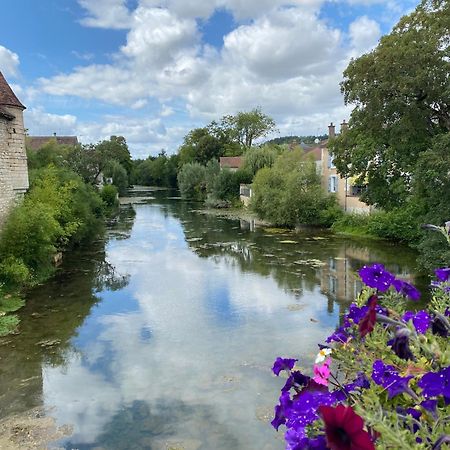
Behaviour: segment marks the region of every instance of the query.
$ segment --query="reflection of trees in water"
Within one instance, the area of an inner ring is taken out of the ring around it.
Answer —
[[[210,407],[206,405],[199,405],[187,404],[179,400],[164,400],[158,401],[155,405],[150,405],[143,401],[134,401],[129,407],[125,407],[112,417],[109,423],[105,425],[103,433],[97,438],[95,443],[89,444],[73,441],[64,444],[65,448],[70,449],[88,450],[100,447],[115,450],[141,450],[170,448],[170,441],[177,448],[195,448],[201,450],[224,448],[243,448],[238,440],[219,419],[214,416]]]
[[[20,312],[21,321],[18,335],[0,339],[0,418],[13,413],[19,413],[42,404],[42,365],[62,366],[74,350],[70,340],[76,336],[78,329],[90,313],[91,308],[100,300],[95,294],[105,289],[115,290],[125,287],[128,282],[128,277],[116,273],[115,268],[105,260],[105,240],[97,240],[87,249],[81,249],[66,254],[62,267],[52,279],[28,292],[26,305]],[[128,223],[125,227],[132,228]]]
[[[130,237],[132,228],[134,224],[136,213],[132,205],[121,205],[118,215],[111,219],[108,225],[108,236],[117,239],[127,239]]]
[[[351,239],[335,236],[330,233],[312,230],[299,233],[285,232],[269,234],[263,229],[252,230],[243,221],[224,219],[214,216],[193,211],[198,205],[181,202],[163,204],[166,209],[180,220],[189,247],[199,256],[223,262],[244,272],[253,272],[265,277],[271,276],[283,290],[294,292],[299,296],[305,291],[313,291],[319,283],[322,289],[327,281],[332,265],[337,262],[337,270],[333,270],[340,284],[346,285],[345,294],[330,296],[331,300],[347,303],[352,300],[355,286],[349,289],[349,279],[354,281],[358,269],[364,265],[373,262],[382,262],[395,273],[407,278],[415,273],[416,253],[409,248],[373,240]],[[292,240],[296,243],[282,242]]]

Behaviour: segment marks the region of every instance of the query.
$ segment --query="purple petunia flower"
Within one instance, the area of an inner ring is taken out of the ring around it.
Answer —
[[[430,315],[426,311],[422,310],[414,314],[413,312],[409,311],[405,312],[402,318],[403,322],[407,322],[411,319],[416,330],[420,334],[425,334],[429,327],[430,327],[431,319]]]
[[[290,371],[298,360],[297,359],[293,359],[277,357],[276,361],[275,361],[272,369],[273,373],[277,376],[279,376],[279,373],[283,370]]]
[[[411,332],[406,328],[402,328],[404,329],[399,329],[396,333],[395,338],[388,343],[392,348],[395,354],[400,358],[406,360],[415,360],[414,355],[413,355],[409,346],[409,336]]]
[[[311,378],[308,376],[303,375],[300,371],[292,371],[286,382],[284,386],[281,390],[282,392],[286,392],[290,390],[290,389],[294,387],[297,388],[304,386],[306,386],[309,382]]]
[[[380,360],[376,360],[373,365],[373,369],[372,378],[375,383],[385,388],[388,392],[389,398],[391,398],[399,394],[409,390],[408,382],[413,376],[401,377],[392,365],[386,365]]]
[[[403,280],[395,279],[392,283],[392,284],[397,291],[398,292],[405,296],[406,296],[412,300],[417,301],[420,299],[421,293],[416,287],[409,283]]]
[[[327,450],[328,448],[326,444],[325,436],[319,436],[312,438],[304,437],[304,434],[296,432],[295,430],[289,429],[285,434],[286,450]]]
[[[326,343],[330,343],[335,342],[344,343],[348,341],[349,337],[349,336],[346,332],[346,327],[342,326],[344,327],[340,327],[332,334],[326,339]]]
[[[450,267],[448,268],[443,268],[437,269],[436,268],[435,273],[437,277],[440,281],[445,282],[449,280],[450,278]]]
[[[282,392],[282,393],[279,399],[279,404],[275,406],[275,416],[271,423],[274,428],[278,431],[278,427],[286,423],[287,418],[289,411],[292,406],[292,401],[288,392]]]
[[[443,396],[446,404],[450,404],[450,366],[449,366],[438,372],[430,372],[424,375],[421,379],[418,384],[422,389],[423,396],[428,399],[431,397]]]
[[[371,266],[364,266],[361,270],[360,268],[359,274],[362,280],[367,286],[378,289],[379,291],[384,292],[388,290],[395,278],[391,273],[385,270],[384,265],[380,264],[375,264]]]
[[[333,405],[336,401],[334,397],[325,386],[323,386],[311,381],[305,389],[298,395],[294,399],[287,418],[286,427],[295,429],[299,433],[304,433],[305,427],[316,421],[319,417],[318,412],[318,408],[322,405]]]

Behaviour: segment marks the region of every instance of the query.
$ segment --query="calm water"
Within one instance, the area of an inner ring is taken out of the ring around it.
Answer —
[[[122,207],[120,217],[109,228],[105,239],[94,243],[89,249],[68,255],[58,275],[51,281],[30,292],[27,307],[23,310],[19,336],[0,339],[0,418],[39,406],[48,408],[59,424],[73,425],[73,435],[53,445],[69,449],[283,449],[282,440],[268,424],[282,381],[271,375],[270,368],[276,356],[296,356],[305,368],[310,367],[317,351],[317,344],[332,332],[360,286],[354,271],[369,261],[380,261],[405,278],[414,278],[415,254],[404,248],[372,242],[350,240],[312,231],[295,233],[256,228],[247,222],[219,218],[195,212],[196,205],[185,203],[165,192],[154,192],[146,202]]]

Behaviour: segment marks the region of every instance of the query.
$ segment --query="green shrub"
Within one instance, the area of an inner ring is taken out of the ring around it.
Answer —
[[[348,213],[344,213],[339,217],[338,217],[331,227],[332,231],[339,232],[360,235],[369,235],[369,214]]]
[[[328,226],[337,214],[337,205],[335,197],[327,193],[322,189],[320,179],[314,162],[302,160],[302,151],[289,151],[279,156],[272,168],[265,167],[258,171],[253,181],[253,196],[251,204],[255,212],[262,218],[276,225],[291,227],[304,224],[309,225],[321,225]]]
[[[118,202],[117,196],[118,192],[117,188],[113,185],[104,185],[100,193],[102,199],[107,206],[108,207],[113,207],[117,206]]]
[[[386,212],[384,211],[376,211],[369,216],[368,227],[369,233],[379,237],[395,241],[412,243],[417,242],[421,235],[419,224],[417,221],[417,211],[412,207],[405,207],[403,208],[397,208]]]
[[[0,278],[5,285],[12,287],[19,287],[23,285],[27,284],[30,279],[30,272],[28,268],[22,259],[14,256],[9,256],[1,261],[0,266]]]
[[[221,209],[228,208],[231,206],[231,202],[227,200],[221,200],[214,197],[210,195],[209,194],[207,198],[205,201],[205,206],[208,208]]]
[[[116,186],[119,193],[121,195],[125,194],[129,184],[128,179],[127,170],[117,161],[113,160],[109,161],[104,170],[104,175],[107,177],[111,177],[113,185]]]
[[[272,167],[277,157],[277,152],[271,148],[267,146],[261,147],[253,147],[246,151],[244,158],[244,164],[243,169],[250,173],[252,177],[261,169],[265,167]]]
[[[215,198],[219,200],[231,200],[239,197],[240,182],[238,176],[233,172],[227,169],[223,169],[218,173],[213,182],[212,189],[212,193]]]
[[[181,195],[184,199],[199,200],[205,200],[206,196],[206,168],[198,163],[188,163],[183,165],[178,174],[178,183]]]

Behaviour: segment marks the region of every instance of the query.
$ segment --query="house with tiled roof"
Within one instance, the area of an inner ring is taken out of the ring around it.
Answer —
[[[0,71],[0,225],[4,220],[11,207],[16,199],[25,193],[29,186],[28,175],[27,160],[25,148],[25,134],[23,116],[23,112],[25,107],[20,101],[15,94]]]
[[[60,136],[55,134],[54,132],[53,136],[27,136],[26,141],[26,146],[28,150],[36,151],[40,149],[47,144],[51,142],[54,142],[59,145],[73,146],[77,146],[79,144],[77,136]]]
[[[244,158],[240,156],[236,156],[232,157],[220,157],[219,163],[221,169],[228,169],[232,171],[236,171],[240,168],[241,168],[244,162]]]

